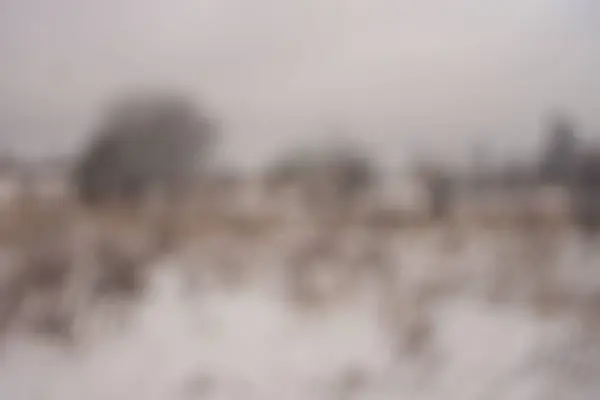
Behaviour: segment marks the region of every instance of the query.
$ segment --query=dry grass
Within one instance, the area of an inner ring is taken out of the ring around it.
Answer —
[[[110,241],[105,241],[98,244],[94,252],[94,257],[97,264],[97,273],[95,281],[93,285],[93,295],[100,297],[108,296],[127,297],[139,294],[145,289],[149,275],[149,270],[148,259],[142,255],[130,252],[125,248],[117,243]]]
[[[354,295],[369,284],[377,282],[391,283],[389,269],[394,267],[391,263],[387,241],[380,234],[367,231],[362,235],[357,235],[355,230],[346,231],[337,227],[329,227],[326,231],[322,231],[298,245],[289,252],[285,264],[290,295],[297,303],[306,306],[323,306],[327,304],[334,304]]]
[[[413,357],[421,355],[430,350],[433,345],[434,337],[434,326],[430,318],[425,314],[416,314],[406,325],[403,332],[401,349],[403,354],[408,355]]]
[[[72,321],[72,317],[64,306],[63,299],[74,271],[73,257],[65,243],[55,241],[44,243],[28,249],[16,263],[10,278],[3,282],[2,327],[5,330],[13,326],[16,321],[24,319],[33,331],[58,336],[65,338],[70,336],[70,325]]]
[[[360,394],[362,390],[366,389],[369,383],[369,376],[367,372],[359,368],[350,368],[342,373],[337,384],[337,396],[340,400],[351,399]]]
[[[411,294],[398,293],[405,289],[396,282],[401,266],[391,254],[391,238],[404,231],[406,239],[420,241],[419,233],[443,229],[441,247],[432,249],[445,257],[462,255],[470,240],[485,232],[505,232],[509,240],[498,239],[494,246],[507,248],[500,258],[488,292],[493,303],[525,302],[540,315],[548,317],[562,316],[576,309],[588,321],[600,321],[589,304],[596,304],[592,300],[581,302],[554,276],[553,266],[561,250],[562,234],[571,227],[566,220],[530,210],[509,218],[505,216],[482,216],[468,221],[454,220],[445,225],[435,224],[423,215],[381,209],[362,215],[339,213],[310,221],[318,233],[283,250],[287,289],[292,300],[302,308],[322,308],[354,295],[373,277],[380,282],[388,313],[395,314],[394,332],[406,354],[420,354],[432,345],[435,331],[428,313],[436,304],[457,294],[469,282],[455,272],[457,279],[451,279],[452,271],[446,271],[435,279],[418,282]],[[11,267],[14,272],[2,285],[1,322],[6,329],[17,318],[28,298],[41,293],[51,306],[35,321],[36,330],[67,336],[73,316],[62,295],[75,280],[71,277],[92,271],[90,281],[85,281],[95,299],[133,299],[142,294],[152,272],[149,266],[167,253],[176,253],[182,245],[198,246],[221,234],[229,238],[207,261],[224,286],[234,289],[249,279],[248,258],[238,251],[242,245],[253,247],[268,246],[274,236],[289,228],[277,216],[236,213],[216,207],[209,210],[190,203],[167,213],[150,213],[145,210],[113,206],[100,209],[83,209],[72,201],[38,201],[34,197],[10,204],[0,211],[0,248],[15,250],[18,256]],[[83,226],[89,233],[89,241],[82,250],[75,237]],[[357,230],[366,234],[357,239],[349,239]]]
[[[85,210],[67,199],[52,201],[29,197],[18,202],[6,205],[0,212],[0,249],[15,255],[0,267],[7,271],[2,281],[1,326],[3,330],[26,328],[32,331],[66,338],[71,336],[76,303],[83,300],[72,295],[75,285],[89,285],[88,291],[99,296],[131,295],[142,290],[145,285],[142,272],[157,255],[155,242],[150,239],[154,230],[145,225],[142,218],[135,213],[117,209]],[[84,278],[93,269],[92,280]]]
[[[430,226],[432,222],[426,212],[409,211],[393,209],[376,208],[369,212],[360,220],[357,222],[369,228],[388,232],[406,228],[418,228]]]
[[[72,204],[60,201],[52,202],[28,200],[30,201],[16,202],[5,206],[0,212],[0,246],[11,247],[29,246],[44,240],[50,237],[56,237],[64,234],[68,230],[71,223],[78,218],[77,213],[77,208]]]

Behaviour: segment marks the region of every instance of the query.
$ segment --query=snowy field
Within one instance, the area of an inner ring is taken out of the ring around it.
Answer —
[[[146,268],[149,278],[139,296],[106,296],[97,301],[89,300],[93,279],[77,271],[60,290],[63,300],[55,302],[51,291],[27,294],[29,301],[6,329],[0,359],[0,398],[19,400],[131,399],[158,400],[197,399],[491,399],[596,399],[600,394],[600,330],[600,267],[592,244],[586,244],[572,231],[549,232],[465,230],[428,227],[375,233],[359,228],[324,234],[305,229],[283,230],[255,237],[223,233],[192,242],[174,254],[162,257]],[[74,317],[69,335],[42,333],[30,328],[35,319],[56,311],[56,307],[70,309]]]

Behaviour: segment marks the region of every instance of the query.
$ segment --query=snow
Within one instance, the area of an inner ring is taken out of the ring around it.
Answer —
[[[541,399],[552,393],[554,399],[595,399],[600,391],[597,383],[573,381],[560,365],[573,364],[587,371],[600,371],[600,348],[590,344],[588,348],[578,341],[575,322],[566,318],[543,319],[524,306],[491,304],[476,292],[468,290],[445,298],[419,315],[430,326],[431,342],[424,352],[410,355],[398,351],[398,342],[405,325],[390,330],[381,301],[382,289],[375,281],[366,283],[351,296],[329,307],[307,310],[291,303],[280,286],[282,276],[273,273],[270,279],[255,279],[232,290],[212,287],[189,293],[184,291],[190,275],[179,264],[187,261],[181,257],[165,260],[140,303],[129,306],[125,325],[111,324],[110,316],[98,310],[91,316],[90,328],[79,343],[69,346],[24,334],[8,336],[0,357],[0,398],[17,400],[134,399],[154,400],[195,399],[412,399],[420,400]],[[442,265],[444,258],[434,251],[438,238],[434,235],[411,242],[406,238],[390,244],[398,270],[398,290],[418,290],[415,285],[449,268],[476,273],[478,263],[490,262],[482,244],[467,248],[463,255]],[[256,251],[256,259],[245,259],[249,263],[270,262],[256,273],[264,274],[278,269],[276,251],[266,255]],[[291,239],[283,234],[281,243]],[[543,357],[564,358],[552,361]],[[587,356],[585,362],[574,358]],[[565,260],[574,261],[571,253]]]

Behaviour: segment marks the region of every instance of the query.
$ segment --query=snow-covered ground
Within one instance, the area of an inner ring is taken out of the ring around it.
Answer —
[[[600,394],[600,340],[581,327],[595,318],[592,308],[583,306],[600,286],[600,273],[593,267],[598,262],[571,233],[537,240],[512,233],[452,232],[425,229],[418,231],[366,239],[361,232],[350,232],[334,246],[322,246],[324,239],[286,233],[242,243],[227,237],[190,246],[189,250],[162,260],[142,298],[132,304],[90,309],[75,343],[66,344],[47,337],[12,331],[6,336],[0,355],[0,398],[17,400],[134,399],[445,399],[596,399]],[[306,269],[317,264],[310,278],[315,290],[328,294],[313,302],[292,295],[303,274],[293,274],[294,268]],[[552,295],[537,303],[535,294],[546,289],[560,298],[554,304]],[[347,290],[334,285],[349,275],[356,278]],[[510,271],[517,277],[511,281],[500,271]],[[229,265],[231,273],[222,275]]]

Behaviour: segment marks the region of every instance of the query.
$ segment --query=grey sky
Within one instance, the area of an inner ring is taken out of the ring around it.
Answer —
[[[282,147],[314,138],[337,124],[374,147],[385,158],[401,157],[403,150],[429,146],[434,150],[458,154],[466,144],[486,140],[512,152],[512,148],[531,145],[538,138],[540,118],[549,110],[560,106],[570,112],[587,131],[600,131],[600,79],[600,39],[596,25],[600,18],[600,8],[595,0],[96,0],[0,0],[0,125],[3,143],[40,153],[70,150],[82,142],[105,102],[124,89],[148,84],[181,87],[206,102],[225,122],[229,158],[248,163],[265,158]]]

